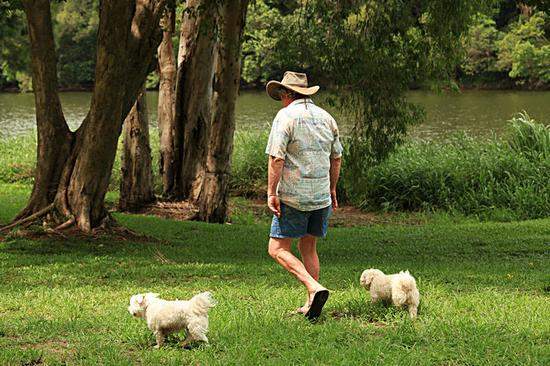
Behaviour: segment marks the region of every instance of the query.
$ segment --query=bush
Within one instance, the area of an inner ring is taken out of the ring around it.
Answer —
[[[347,174],[344,170],[344,182],[353,203],[365,209],[384,210],[422,210],[441,209],[488,218],[494,213],[501,217],[521,219],[545,217],[550,213],[550,157],[548,153],[550,134],[549,129],[532,121],[524,114],[511,121],[511,132],[504,141],[496,138],[485,141],[471,138],[465,135],[458,135],[445,142],[413,141],[401,147],[384,162],[365,171],[361,180],[353,182],[346,181]]]
[[[511,120],[510,129],[511,130],[508,138],[508,142],[511,148],[517,152],[525,155],[533,160],[546,160],[550,159],[550,127],[544,125],[537,122],[530,118],[526,112],[522,112]]]
[[[503,38],[495,43],[498,50],[498,59],[496,66],[498,70],[508,72],[510,77],[516,80],[520,84],[527,82],[534,86],[546,84],[550,83],[550,42],[545,35],[545,29],[548,25],[548,16],[543,12],[537,12],[528,18],[522,17],[516,22],[511,24],[509,32],[505,34]]]
[[[232,160],[232,174],[230,183],[230,187],[232,194],[247,197],[256,197],[254,198],[264,197],[267,187],[267,158],[265,152],[265,148],[268,140],[269,132],[257,133],[259,132],[238,132],[235,137],[235,142]]]

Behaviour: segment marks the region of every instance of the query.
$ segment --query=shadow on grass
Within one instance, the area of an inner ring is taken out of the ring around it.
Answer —
[[[354,298],[337,304],[328,311],[328,316],[335,320],[352,320],[357,321],[365,325],[371,325],[378,328],[383,328],[390,327],[395,323],[409,317],[405,309],[399,309],[385,302],[372,303],[368,298]]]

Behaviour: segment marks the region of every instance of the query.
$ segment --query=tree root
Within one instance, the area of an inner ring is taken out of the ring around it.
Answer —
[[[29,216],[23,218],[15,221],[5,226],[0,228],[0,232],[7,231],[17,226],[25,224],[33,221],[45,215],[51,211],[55,206],[54,203],[53,203]]]
[[[76,221],[74,217],[71,217],[70,219],[59,225],[53,229],[55,232],[66,229],[72,226],[76,223]]]

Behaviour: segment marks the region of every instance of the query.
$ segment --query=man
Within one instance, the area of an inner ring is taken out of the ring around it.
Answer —
[[[306,287],[308,295],[305,305],[296,310],[311,320],[318,319],[329,294],[328,290],[318,282],[320,268],[316,247],[317,237],[325,237],[328,225],[328,219],[333,209],[337,208],[336,186],[340,170],[342,151],[337,125],[333,117],[327,112],[314,104],[309,97],[319,90],[318,86],[308,87],[306,74],[287,71],[281,82],[271,80],[266,87],[267,94],[274,99],[281,101],[283,107],[274,119],[266,151],[269,156],[267,202],[273,215],[268,251],[271,256]],[[294,256],[290,250],[293,238],[299,238],[298,246],[303,262]]]

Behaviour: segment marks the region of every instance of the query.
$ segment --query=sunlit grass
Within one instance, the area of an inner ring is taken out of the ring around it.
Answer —
[[[323,284],[333,291],[319,324],[312,325],[299,316],[289,317],[286,313],[302,303],[303,290],[298,283],[273,262],[266,252],[268,224],[249,223],[221,225],[192,222],[177,222],[151,217],[116,214],[116,218],[124,225],[156,239],[139,242],[108,239],[28,240],[12,236],[0,243],[0,365],[40,364],[124,365],[128,364],[275,365],[305,364],[438,365],[547,365],[550,333],[550,307],[548,284],[550,219],[509,223],[443,222],[415,226],[393,225],[331,229],[328,238],[319,244]],[[131,317],[126,310],[129,296],[135,292],[154,291],[167,298],[187,298],[202,290],[211,290],[220,304],[211,311],[210,345],[187,351],[178,346],[184,334],[173,336],[164,349],[153,350],[154,338],[143,321]],[[406,312],[368,303],[369,296],[358,284],[360,272],[367,267],[377,267],[389,272],[408,269],[416,276],[422,297],[418,321],[410,321]],[[7,222],[24,203],[29,186],[0,185],[0,223]]]

